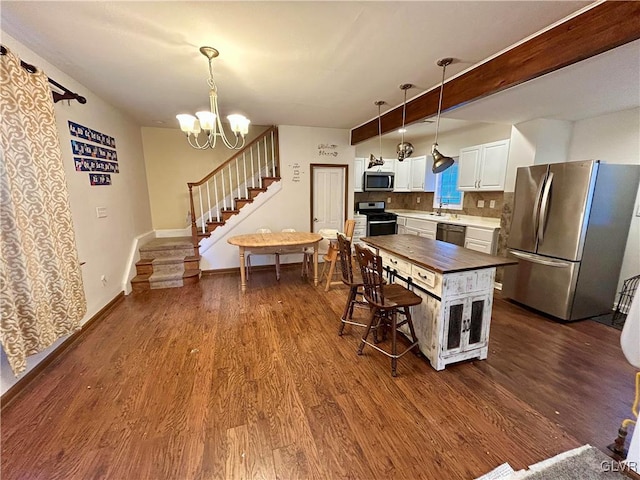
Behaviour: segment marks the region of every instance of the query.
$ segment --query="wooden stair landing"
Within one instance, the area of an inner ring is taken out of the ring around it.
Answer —
[[[194,255],[194,248],[191,237],[171,237],[169,238],[157,238],[140,247],[140,259],[136,264],[137,275],[131,281],[133,291],[137,292],[163,288],[176,288],[184,285],[198,282],[201,274],[199,267],[199,257]]]

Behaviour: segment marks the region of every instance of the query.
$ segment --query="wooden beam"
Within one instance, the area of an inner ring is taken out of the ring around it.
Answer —
[[[482,64],[444,85],[442,111],[446,111],[528,81],[636,40],[640,38],[640,1],[608,1],[564,22]],[[434,89],[406,103],[406,123],[409,124],[437,114],[439,89]],[[377,118],[351,130],[351,146],[378,135],[378,123]],[[402,126],[402,105],[383,114],[381,118],[381,132],[386,133]]]

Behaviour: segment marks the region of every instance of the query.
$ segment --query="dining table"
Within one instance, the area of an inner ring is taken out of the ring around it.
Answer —
[[[245,253],[248,252],[261,254],[292,253],[291,247],[300,247],[300,253],[303,253],[304,248],[313,248],[314,281],[314,285],[318,286],[318,244],[323,237],[319,233],[303,232],[272,232],[268,233],[256,233],[244,234],[231,237],[226,241],[230,244],[239,247],[240,272],[241,276],[241,287],[242,293],[245,293],[247,288]]]

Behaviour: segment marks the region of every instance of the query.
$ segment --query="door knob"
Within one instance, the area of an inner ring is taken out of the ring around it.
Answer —
[[[313,219],[314,222],[318,222],[318,219],[316,218]]]

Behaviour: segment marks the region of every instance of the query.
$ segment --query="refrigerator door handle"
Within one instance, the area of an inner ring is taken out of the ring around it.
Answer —
[[[542,195],[545,184],[545,178],[540,184],[537,192],[532,216],[533,234],[534,246],[538,235],[539,228],[539,224],[540,204]]]
[[[566,268],[571,266],[570,263],[552,259],[546,259],[540,256],[511,250],[508,252],[515,257],[523,259],[530,262],[553,267],[562,268]]]
[[[545,183],[544,192],[542,197],[542,201],[540,209],[540,216],[538,228],[538,239],[539,243],[543,242],[544,236],[544,231],[548,213],[549,203],[549,197],[553,180],[554,174],[553,172],[549,172],[548,180]]]

